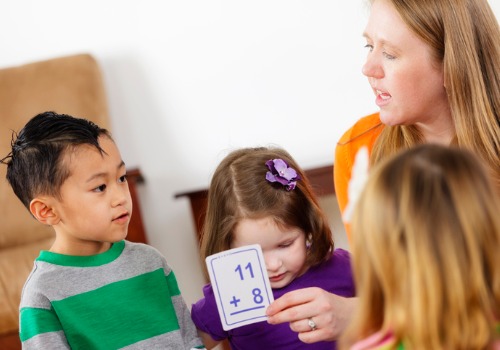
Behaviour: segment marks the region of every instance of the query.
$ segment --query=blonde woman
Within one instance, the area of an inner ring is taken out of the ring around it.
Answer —
[[[371,150],[371,162],[375,164],[387,156],[422,143],[437,143],[447,145],[455,145],[472,150],[486,164],[499,192],[500,186],[500,31],[498,22],[486,0],[372,0],[369,20],[363,34],[366,40],[367,58],[362,70],[374,92],[379,112],[361,119],[341,137],[337,145],[335,160],[335,189],[342,212],[347,204],[347,185],[350,178],[354,156],[360,147],[365,146]]]

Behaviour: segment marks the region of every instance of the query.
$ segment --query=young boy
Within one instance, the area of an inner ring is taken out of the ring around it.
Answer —
[[[125,241],[132,210],[132,204],[126,177],[126,168],[119,151],[108,131],[89,121],[47,111],[32,118],[13,140],[11,153],[0,162],[7,164],[7,178],[17,196],[40,223],[54,227],[56,239],[49,251],[41,251],[23,289],[20,308],[20,336],[24,349],[114,349],[126,347],[130,349],[180,349],[203,348],[180,292],[173,272],[162,255],[155,249],[147,245]]]

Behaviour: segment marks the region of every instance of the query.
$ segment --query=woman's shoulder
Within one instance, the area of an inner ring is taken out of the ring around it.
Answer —
[[[378,112],[363,117],[360,119],[350,128],[344,133],[338,142],[339,145],[341,145],[349,143],[359,139],[363,140],[369,137],[377,137],[380,133],[382,124],[380,120],[379,114]]]

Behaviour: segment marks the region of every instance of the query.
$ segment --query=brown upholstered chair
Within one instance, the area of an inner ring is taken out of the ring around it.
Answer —
[[[9,153],[12,131],[18,131],[30,118],[39,113],[50,110],[89,119],[101,126],[109,129],[110,125],[105,90],[99,66],[94,58],[87,54],[81,54],[22,65],[22,66],[0,69],[0,159]],[[39,251],[50,247],[54,234],[51,228],[40,224],[32,217],[13,192],[5,178],[6,166],[0,164],[0,350],[21,349],[18,333],[18,308],[22,286],[33,266],[33,261],[38,255]],[[142,242],[146,242],[135,185],[143,180],[138,169],[128,169],[128,179],[134,205],[134,212],[129,230],[128,240]]]

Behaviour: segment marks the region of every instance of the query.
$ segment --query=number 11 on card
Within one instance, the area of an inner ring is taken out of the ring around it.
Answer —
[[[265,309],[274,300],[262,252],[260,245],[251,245],[229,250],[207,257],[206,262],[222,325],[224,330],[228,330],[252,323],[266,321]]]
[[[242,280],[244,280],[243,272],[242,271],[241,266],[239,263],[235,270],[236,271],[239,273],[241,281]],[[248,269],[250,273],[251,278],[254,278],[254,276],[251,263],[250,262],[246,265],[245,269]]]

